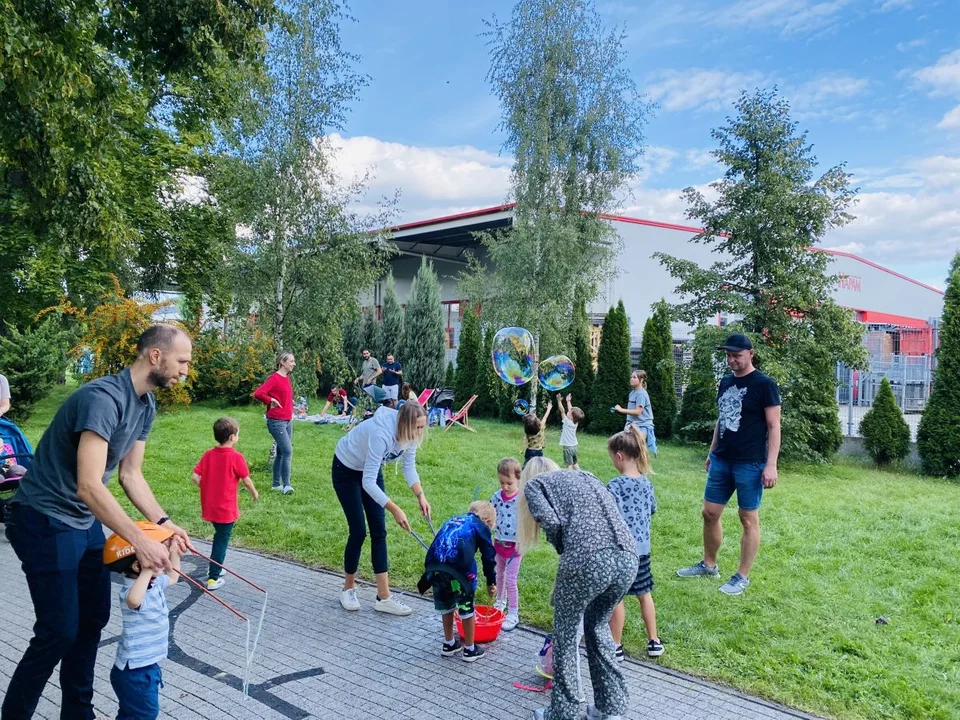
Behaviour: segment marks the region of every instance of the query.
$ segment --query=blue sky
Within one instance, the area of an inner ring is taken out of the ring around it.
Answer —
[[[794,116],[807,131],[823,168],[845,161],[861,191],[856,223],[827,236],[824,245],[849,251],[942,288],[951,255],[960,249],[960,0],[621,0],[596,3],[605,23],[625,28],[627,64],[639,87],[659,106],[648,126],[644,168],[624,206],[624,214],[672,222],[684,222],[680,188],[709,184],[719,173],[708,152],[713,146],[710,130],[723,122],[740,90],[776,84],[793,105]],[[510,158],[500,155],[499,108],[485,80],[489,59],[482,33],[484,19],[509,17],[513,3],[499,0],[471,4],[437,0],[406,1],[354,0],[350,8],[357,21],[343,26],[344,46],[362,56],[360,70],[371,77],[342,134],[334,137],[344,173],[357,174],[370,167],[373,177],[368,198],[400,191],[400,219],[414,220],[501,203],[508,190]]]

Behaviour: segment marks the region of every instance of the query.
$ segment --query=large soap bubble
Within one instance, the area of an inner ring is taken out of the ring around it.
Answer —
[[[557,392],[566,388],[574,382],[575,368],[574,363],[565,355],[554,355],[542,361],[538,367],[538,375],[541,386],[549,392]]]
[[[517,399],[513,406],[513,409],[516,414],[520,416],[526,416],[529,412],[530,408],[529,403],[526,399]]]
[[[516,386],[524,385],[532,380],[534,372],[534,359],[533,355],[534,339],[530,332],[525,329],[517,327],[507,327],[498,331],[494,337],[492,351],[492,361],[495,372],[503,381]]]

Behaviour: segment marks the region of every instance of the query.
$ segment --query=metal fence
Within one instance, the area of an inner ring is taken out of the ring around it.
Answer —
[[[837,386],[837,400],[840,407],[840,418],[845,436],[860,437],[859,427],[863,417],[871,407],[884,377],[889,381],[898,404],[911,430],[911,439],[915,441],[920,419],[929,399],[933,373],[933,358],[929,355],[912,356],[895,354],[890,354],[871,360],[866,370],[857,371],[838,363],[836,371]]]

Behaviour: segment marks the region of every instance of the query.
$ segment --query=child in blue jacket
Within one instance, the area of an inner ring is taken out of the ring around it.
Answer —
[[[491,533],[496,524],[496,513],[490,502],[480,501],[471,504],[467,514],[451,518],[439,528],[425,558],[425,571],[417,587],[423,593],[432,585],[435,609],[442,614],[444,641],[441,653],[446,657],[462,652],[464,662],[473,662],[483,657],[485,652],[474,644],[475,629],[474,601],[477,579],[476,551],[480,552],[484,575],[491,595],[496,594],[495,573],[496,554]],[[454,634],[454,611],[458,612],[463,626],[464,644],[459,643]]]

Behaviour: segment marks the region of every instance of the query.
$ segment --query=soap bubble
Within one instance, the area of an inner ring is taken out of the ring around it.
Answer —
[[[516,401],[513,406],[514,411],[517,415],[522,416],[526,416],[529,412],[529,402],[526,400],[521,398]]]
[[[538,375],[541,386],[549,392],[557,392],[566,388],[574,382],[575,368],[573,362],[565,355],[556,355],[543,360],[538,367]]]
[[[493,367],[496,373],[506,383],[517,386],[524,385],[532,380],[534,372],[534,359],[533,355],[534,339],[530,332],[525,329],[517,327],[507,327],[498,331],[493,339],[492,356]]]

